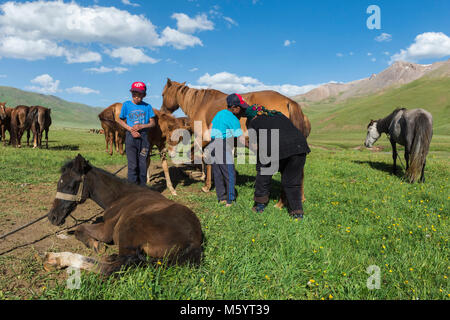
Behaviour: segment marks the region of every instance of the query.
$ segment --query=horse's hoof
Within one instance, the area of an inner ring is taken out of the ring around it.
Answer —
[[[284,206],[282,202],[281,201],[277,203],[274,207],[280,209],[281,210]]]
[[[201,188],[201,190],[205,193],[209,193],[210,189],[209,188],[204,186],[204,187]]]

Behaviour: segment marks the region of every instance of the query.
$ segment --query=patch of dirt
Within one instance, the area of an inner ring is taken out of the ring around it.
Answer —
[[[98,217],[102,217],[103,211],[93,200],[88,200],[83,204],[78,206],[72,214],[79,222],[75,221],[69,215],[64,226],[59,227],[53,226],[47,218],[0,241],[0,299],[5,298],[20,299],[38,297],[46,287],[68,278],[65,271],[57,271],[49,273],[44,270],[39,256],[48,251],[57,252],[70,251],[95,258],[99,258],[98,254],[87,248],[72,235],[66,236],[68,231],[72,231],[81,223],[91,223]],[[0,200],[0,235],[5,234],[27,223],[44,215],[51,209],[56,191],[56,181],[55,184],[23,185],[18,187],[10,185],[2,185],[0,189],[2,196]],[[200,189],[203,184],[198,180],[198,168],[191,166],[177,166],[171,165],[169,169],[173,185],[177,191],[177,186],[183,186],[183,192],[201,192]],[[165,177],[159,161],[150,164],[152,174],[149,185],[153,189],[171,198],[171,193],[166,187]],[[104,168],[110,172],[115,172],[122,167],[118,165]],[[119,177],[126,179],[127,175],[127,167],[118,173]],[[115,247],[108,247],[107,254],[114,253]],[[181,197],[176,200],[183,203],[183,198]],[[61,232],[64,236],[58,236]]]
[[[371,148],[367,148],[364,146],[356,146],[358,147],[354,147],[353,150],[357,150],[361,151],[366,149],[371,151],[374,152],[380,152],[384,150],[385,148],[381,146],[374,146]]]

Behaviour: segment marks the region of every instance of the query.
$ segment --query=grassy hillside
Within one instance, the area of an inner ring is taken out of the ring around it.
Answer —
[[[101,112],[102,108],[92,107],[82,104],[65,101],[55,96],[47,95],[24,91],[10,87],[4,87],[0,86],[0,102],[7,102],[7,106],[14,107],[21,104],[30,106],[35,105],[39,105],[53,109],[52,110],[52,116],[53,126],[60,127],[85,128],[100,128],[100,124],[96,115]]]
[[[450,78],[445,78],[441,79],[420,79],[397,89],[392,89],[380,94],[371,95],[367,97],[351,99],[342,103],[336,104],[331,102],[312,104],[306,108],[306,113],[314,125],[313,132],[321,133],[329,131],[350,132],[364,131],[368,123],[371,119],[378,119],[386,116],[397,107],[402,106],[406,107],[410,109],[417,108],[423,108],[431,112],[434,118],[434,132],[437,134],[450,134]]]
[[[445,140],[448,144],[450,136],[450,78],[431,79],[427,78],[422,78],[401,87],[361,98],[350,99],[342,103],[337,104],[330,101],[311,104],[304,109],[312,124],[312,132],[310,138],[312,144],[327,144],[339,146],[339,142],[343,140],[355,142],[353,146],[362,144],[365,138],[367,125],[371,119],[378,119],[387,116],[396,108],[402,106],[410,109],[417,108],[423,108],[429,111],[433,116],[434,141],[437,143],[431,148],[439,148],[439,142]],[[384,140],[379,142],[386,143]]]

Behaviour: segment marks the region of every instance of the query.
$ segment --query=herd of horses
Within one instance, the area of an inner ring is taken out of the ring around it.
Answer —
[[[88,247],[97,251],[101,243],[118,245],[119,252],[100,261],[69,252],[47,253],[44,261],[45,265],[59,268],[74,267],[109,275],[127,266],[164,260],[168,263],[192,262],[198,264],[202,258],[203,235],[199,219],[188,207],[167,198],[158,192],[132,184],[92,165],[80,155],[62,167],[56,195],[48,219],[53,225],[61,226],[79,204],[91,199],[104,209],[103,221],[90,225],[81,225],[75,231],[75,237]],[[176,195],[169,175],[167,153],[172,154],[182,138],[173,139],[174,130],[181,129],[194,133],[192,147],[198,146],[202,151],[210,142],[209,132],[214,114],[227,107],[225,93],[212,89],[196,89],[168,79],[162,93],[163,101],[160,110],[154,110],[156,126],[150,129],[148,137],[152,148],[156,146],[161,155],[162,165],[168,188],[172,194]],[[388,135],[393,146],[394,174],[396,169],[396,143],[405,146],[405,158],[407,162],[407,180],[424,182],[424,170],[432,133],[432,116],[423,109],[407,110],[401,107],[385,118],[369,122],[365,145],[370,148],[384,132]],[[260,91],[241,94],[249,105],[258,104],[282,112],[307,138],[311,131],[311,123],[298,103],[274,91]],[[125,130],[117,122],[122,106],[119,102],[104,109],[98,116],[104,131],[107,152],[112,155],[114,147],[119,154],[124,154]],[[19,144],[23,132],[29,128],[48,129],[49,122],[39,122],[41,107],[8,109],[3,104],[0,108],[2,122],[9,115],[12,132]],[[211,187],[211,165],[205,163],[203,169],[205,184],[202,190],[208,192]],[[171,114],[181,107],[187,117],[177,118]],[[245,117],[241,122],[242,131],[247,132]],[[284,206],[283,193],[276,207]],[[26,120],[38,118],[36,125]],[[301,196],[304,201],[302,180]]]
[[[25,132],[27,133],[27,146],[30,146],[30,130],[33,134],[33,148],[42,147],[42,138],[45,131],[46,146],[48,149],[48,135],[49,129],[52,123],[51,116],[51,109],[40,106],[31,106],[19,105],[14,108],[7,107],[5,102],[0,102],[0,117],[1,139],[4,145],[7,144],[5,131],[8,131],[10,136],[9,145],[20,148],[22,138]]]

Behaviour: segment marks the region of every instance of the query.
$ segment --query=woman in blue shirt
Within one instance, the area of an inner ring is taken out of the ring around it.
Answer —
[[[228,108],[218,112],[212,120],[211,135],[212,142],[207,147],[211,154],[212,170],[217,197],[220,203],[226,203],[227,207],[231,206],[232,202],[236,200],[236,192],[235,188],[236,180],[236,174],[233,153],[234,139],[243,135],[239,120],[236,116],[235,110],[240,111],[238,107],[245,103],[242,98],[238,94],[233,94],[227,97],[227,102]]]

